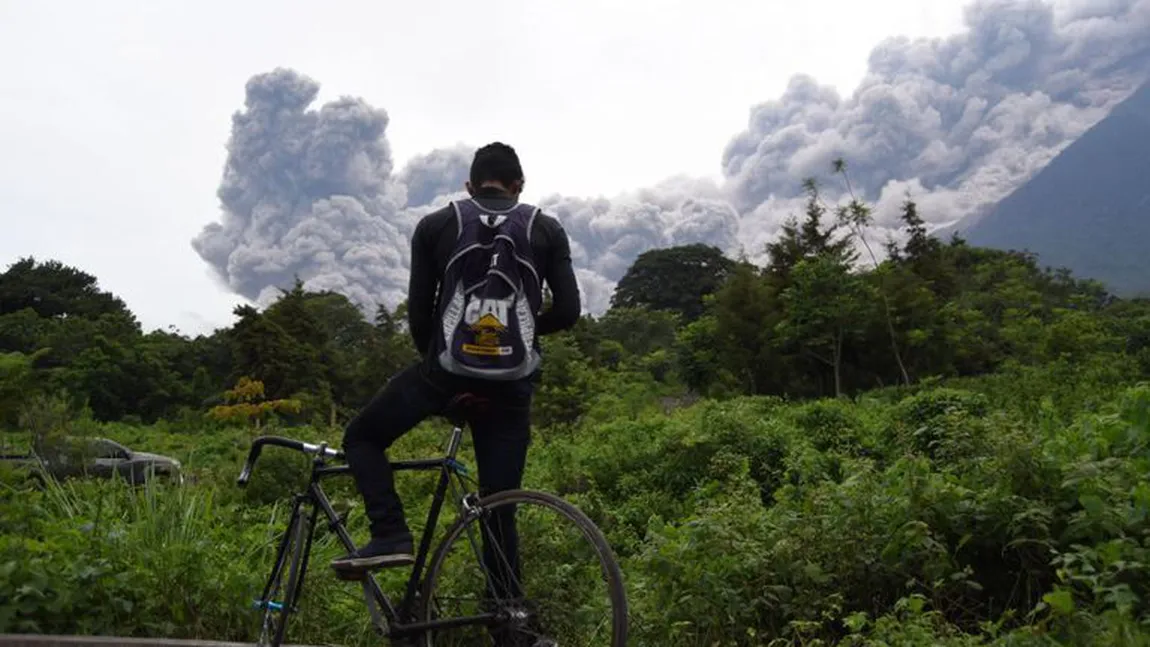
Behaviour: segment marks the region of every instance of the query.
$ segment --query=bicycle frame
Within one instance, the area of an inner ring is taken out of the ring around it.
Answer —
[[[468,470],[455,459],[464,432],[457,423],[452,431],[446,455],[442,458],[398,461],[389,463],[394,471],[439,471],[439,477],[411,573],[406,583],[404,595],[397,608],[380,586],[372,572],[362,574],[367,604],[377,630],[386,637],[407,637],[431,630],[490,623],[498,619],[496,612],[424,622],[403,623],[413,610],[434,534],[452,474],[456,476],[465,494],[461,506],[466,510],[469,503],[477,499],[476,494],[468,490],[463,480]],[[320,512],[326,517],[328,529],[334,532],[345,549],[351,553],[356,547],[339,514],[335,511],[321,485],[322,479],[351,473],[348,465],[328,466],[324,458],[343,458],[342,452],[328,448],[326,444],[314,445],[276,436],[261,436],[254,441],[238,484],[245,485],[263,445],[276,445],[314,454],[309,482],[305,491],[294,495],[288,530],[305,512],[302,507],[310,504],[311,510],[306,522],[306,539],[301,560],[298,581],[291,599],[283,603],[288,610],[294,609],[305,580],[316,523]],[[287,557],[285,551],[291,538],[289,531],[281,540],[277,551],[276,564]],[[272,581],[270,576],[261,598],[268,596]],[[377,609],[382,609],[386,617],[386,623],[378,616]]]

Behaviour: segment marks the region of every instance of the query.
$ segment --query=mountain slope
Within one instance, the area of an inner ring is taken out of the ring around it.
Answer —
[[[1070,268],[1077,277],[1096,279],[1106,284],[1110,291],[1121,296],[1150,295],[1150,81],[1054,158],[1043,170],[996,205],[984,216],[959,225],[959,233],[973,245],[1003,249],[1028,250],[1037,254],[1041,265]]]

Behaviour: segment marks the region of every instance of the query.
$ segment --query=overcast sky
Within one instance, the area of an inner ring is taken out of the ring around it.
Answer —
[[[97,275],[103,287],[122,296],[148,329],[174,324],[190,334],[232,323],[231,307],[243,300],[220,285],[189,243],[207,223],[220,218],[219,187],[233,112],[243,108],[245,82],[253,76],[283,65],[320,82],[319,103],[350,94],[388,112],[387,134],[397,168],[414,155],[460,142],[475,146],[499,138],[518,147],[528,178],[527,200],[546,193],[592,197],[650,185],[676,174],[718,178],[724,149],[733,134],[745,129],[753,105],[781,96],[791,75],[805,73],[847,95],[861,80],[870,50],[886,36],[943,36],[961,29],[963,3],[956,0],[789,1],[763,0],[576,0],[562,2],[425,0],[421,2],[241,0],[231,2],[0,0],[0,60],[4,61],[0,98],[0,264],[6,266],[23,255],[58,259]]]

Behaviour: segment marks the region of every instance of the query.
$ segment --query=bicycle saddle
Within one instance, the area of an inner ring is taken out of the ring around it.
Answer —
[[[474,394],[469,392],[465,392],[456,395],[450,400],[444,411],[443,415],[454,425],[462,428],[466,424],[466,419],[469,413],[485,411],[490,403],[489,399]]]

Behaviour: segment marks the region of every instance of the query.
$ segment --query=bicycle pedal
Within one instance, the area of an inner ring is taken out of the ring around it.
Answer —
[[[409,566],[414,562],[408,561],[380,564],[364,568],[354,569],[344,569],[334,566],[329,567],[334,571],[337,579],[347,581],[362,581],[365,577],[367,573],[373,573],[388,569],[395,569]]]

